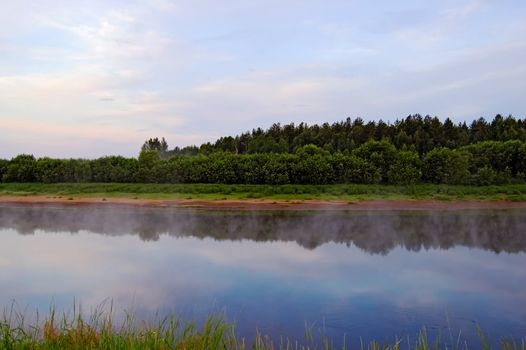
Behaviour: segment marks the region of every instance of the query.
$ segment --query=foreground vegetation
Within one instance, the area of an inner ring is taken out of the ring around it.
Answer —
[[[241,350],[249,349],[260,350],[308,350],[321,349],[325,350],[340,349],[396,350],[401,348],[418,350],[437,349],[468,349],[473,348],[492,349],[494,342],[486,337],[482,331],[478,330],[480,343],[468,344],[460,335],[454,337],[451,331],[443,337],[439,334],[436,339],[430,339],[424,329],[412,339],[409,337],[388,342],[371,341],[366,343],[359,338],[359,346],[347,344],[358,344],[357,340],[345,337],[336,347],[333,341],[324,335],[323,330],[319,333],[312,327],[306,327],[305,340],[301,341],[287,338],[272,339],[255,331],[251,340],[236,335],[235,326],[220,317],[209,317],[200,328],[193,322],[184,322],[179,318],[172,315],[149,322],[137,322],[131,314],[127,314],[124,320],[116,324],[112,312],[96,311],[86,319],[75,309],[72,315],[58,315],[52,307],[48,319],[30,324],[26,322],[23,315],[12,310],[4,311],[3,319],[0,320],[0,349],[10,350],[21,349],[29,350],[74,349],[138,349],[158,350],[178,349],[185,350],[198,349],[205,350],[226,349]],[[500,348],[504,350],[526,350],[526,345],[524,341],[499,340]]]
[[[143,199],[191,199],[214,200],[228,199],[235,200],[256,199],[279,200],[342,200],[355,201],[380,199],[386,200],[490,200],[526,201],[526,184],[513,184],[497,186],[472,186],[421,184],[405,186],[385,185],[240,185],[214,184],[170,184],[70,183],[47,184],[39,183],[0,183],[0,195],[23,196],[36,196],[40,195],[62,197],[69,199],[82,197]]]

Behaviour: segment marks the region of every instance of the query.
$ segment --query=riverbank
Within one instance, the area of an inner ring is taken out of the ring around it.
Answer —
[[[36,204],[45,203],[80,205],[108,204],[142,206],[179,207],[212,209],[267,210],[388,210],[449,209],[453,210],[466,209],[518,208],[526,209],[526,184],[481,187],[471,186],[424,185],[404,186],[366,185],[328,185],[322,186],[300,185],[286,185],[278,186],[256,185],[192,184],[108,184],[86,183],[77,184],[4,183],[0,185],[0,203]]]
[[[218,210],[292,210],[296,211],[305,210],[342,210],[346,211],[355,210],[455,210],[478,209],[526,209],[526,202],[509,201],[443,200],[369,200],[353,201],[331,200],[287,200],[253,199],[238,200],[224,199],[210,200],[176,199],[172,200],[128,198],[124,197],[91,197],[37,196],[22,196],[0,195],[0,205],[5,204],[25,205],[52,204],[82,206],[99,205],[116,205],[150,207],[173,207]]]

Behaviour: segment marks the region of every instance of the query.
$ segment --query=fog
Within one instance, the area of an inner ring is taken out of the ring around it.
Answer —
[[[387,254],[395,248],[400,247],[413,251],[425,249],[447,249],[457,246],[473,247],[491,251],[513,253],[526,251],[526,212],[518,210],[411,211],[351,211],[260,212],[254,211],[233,212],[172,208],[149,208],[112,205],[92,206],[53,205],[41,205],[0,206],[0,229],[14,229],[20,234],[33,234],[37,231],[77,233],[83,231],[106,235],[135,235],[145,241],[159,240],[160,236],[211,238],[218,240],[238,240],[295,242],[306,249],[315,249],[321,245],[330,242],[352,244],[371,254]]]

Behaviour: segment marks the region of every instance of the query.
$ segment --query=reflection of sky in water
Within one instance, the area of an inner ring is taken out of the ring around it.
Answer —
[[[252,334],[257,329],[274,335],[285,334],[295,338],[303,338],[305,323],[315,323],[337,339],[345,332],[349,336],[384,339],[407,335],[414,336],[424,324],[433,332],[445,331],[447,314],[454,332],[461,327],[463,336],[473,337],[476,321],[493,336],[524,336],[526,332],[526,256],[524,252],[510,254],[459,246],[448,250],[432,249],[414,252],[398,246],[385,255],[371,254],[355,246],[329,242],[309,251],[293,241],[258,242],[246,239],[236,241],[162,235],[158,241],[143,242],[133,235],[110,236],[81,231],[75,234],[45,232],[37,230],[34,235],[20,235],[14,229],[0,229],[0,305],[7,308],[14,298],[20,306],[45,311],[53,298],[58,307],[70,308],[74,298],[88,309],[111,297],[116,308],[133,309],[145,317],[159,310],[174,309],[187,317],[200,319],[211,311],[226,311],[229,318],[237,321],[240,334]]]

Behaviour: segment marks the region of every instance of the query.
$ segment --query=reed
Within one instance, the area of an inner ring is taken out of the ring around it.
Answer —
[[[14,306],[4,311],[0,324],[0,349],[50,350],[61,349],[132,349],[165,350],[169,349],[186,350],[194,349],[205,350],[223,349],[242,350],[250,349],[259,350],[345,350],[349,349],[372,350],[393,350],[404,349],[415,350],[442,349],[447,350],[492,349],[493,342],[479,329],[479,344],[470,344],[457,340],[451,335],[451,341],[443,342],[440,337],[431,340],[424,328],[412,342],[409,338],[397,340],[392,343],[383,343],[372,341],[353,347],[348,345],[346,335],[338,347],[334,346],[333,341],[324,335],[317,337],[312,327],[306,326],[304,341],[281,338],[276,341],[256,330],[252,342],[236,335],[234,324],[227,321],[224,316],[209,316],[203,324],[198,326],[193,321],[184,321],[173,313],[163,317],[156,317],[150,322],[137,320],[132,313],[124,313],[123,317],[116,322],[112,305],[108,308],[98,308],[85,317],[80,307],[74,306],[73,312],[59,313],[53,305],[46,317],[40,320],[37,316],[35,321],[29,323],[22,312],[17,311]],[[502,340],[499,346],[501,350],[526,350],[525,340],[521,342]]]

